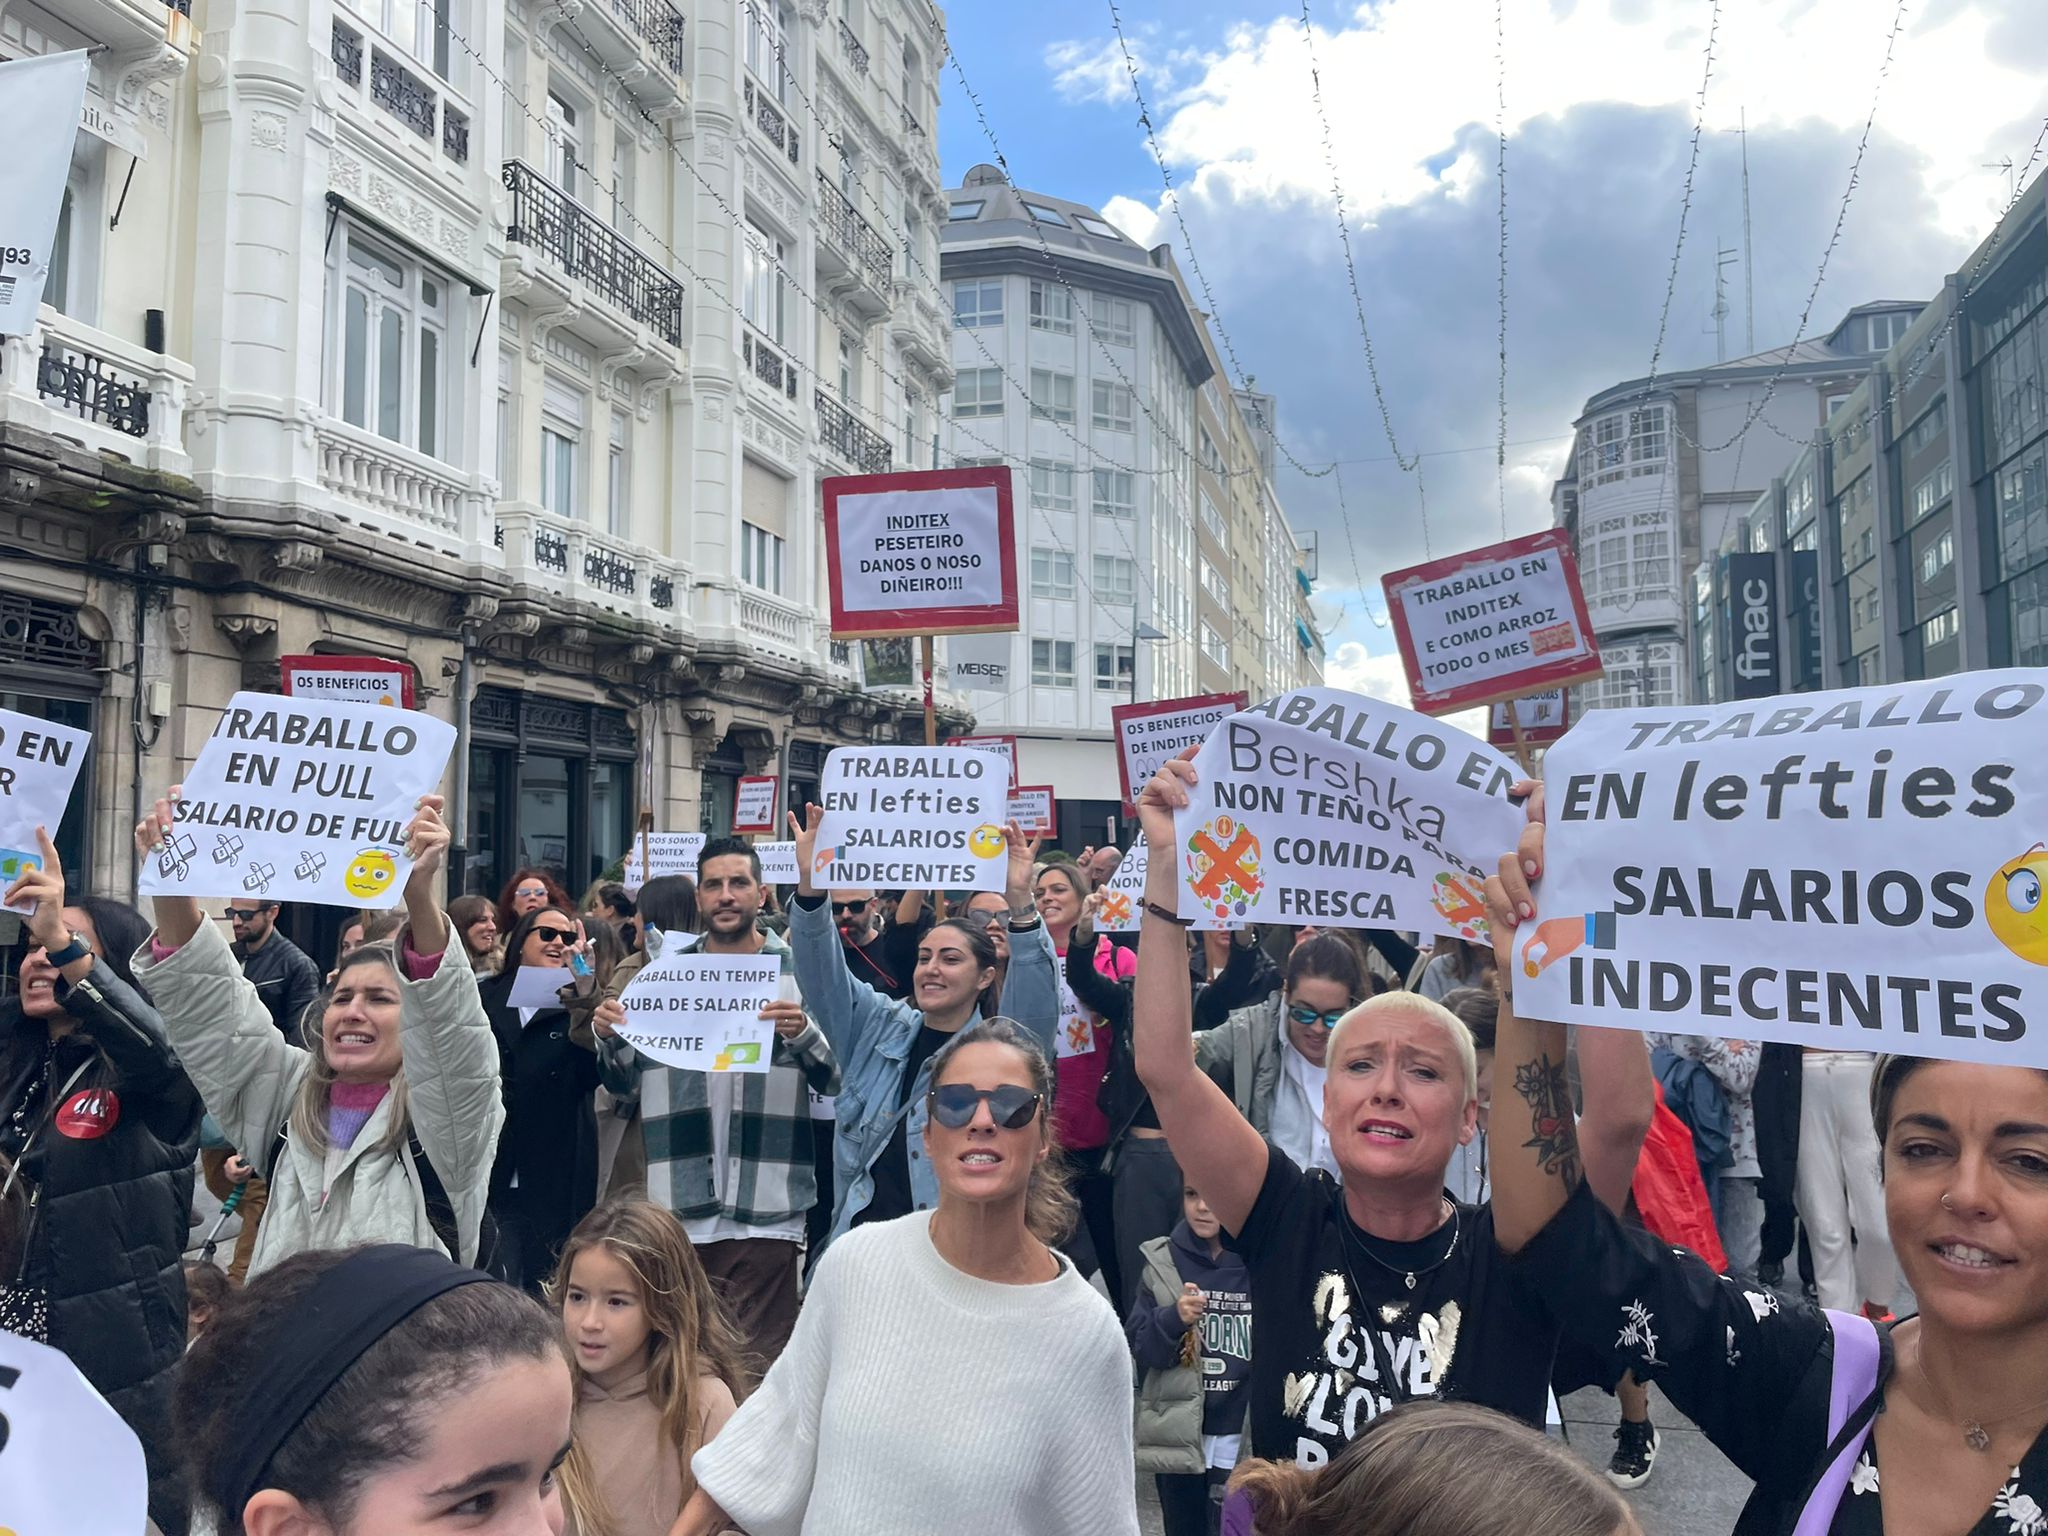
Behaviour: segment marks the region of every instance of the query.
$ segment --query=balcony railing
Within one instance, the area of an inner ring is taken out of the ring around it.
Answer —
[[[437,96],[426,84],[383,50],[373,48],[371,59],[371,98],[422,138],[431,141],[436,133]]]
[[[464,500],[470,490],[468,479],[458,468],[346,423],[332,420],[321,423],[318,433],[321,484],[339,500],[373,515],[356,519],[368,527],[426,531],[428,540],[459,548]]]
[[[642,626],[663,629],[690,629],[694,622],[685,609],[691,584],[688,566],[620,536],[605,533],[576,518],[560,517],[528,504],[500,503],[497,519],[506,570],[516,585],[536,586],[561,598]]]
[[[336,19],[332,27],[330,53],[337,76],[342,82],[352,86],[360,85],[362,74],[363,36]]]
[[[748,367],[755,377],[772,388],[782,391],[792,402],[798,397],[797,365],[768,342],[748,331],[743,334],[743,356]]]
[[[513,206],[507,240],[532,246],[634,320],[651,328],[672,346],[681,346],[684,286],[581,205],[521,161],[513,160],[505,163],[502,181],[512,194]]]
[[[684,45],[685,19],[667,0],[610,0],[610,8],[628,27],[643,39],[672,74],[682,77],[686,69],[686,57]]]
[[[820,198],[820,212],[827,234],[864,265],[876,281],[886,289],[892,280],[894,248],[879,234],[845,194],[820,170],[817,174]]]
[[[583,569],[584,580],[616,596],[633,596],[636,590],[636,570],[632,561],[619,552],[601,547],[591,547],[585,551]]]
[[[395,55],[371,43],[369,47],[369,98],[430,145],[438,138],[444,155],[460,164],[468,163],[471,119],[469,113],[446,101],[434,83],[419,76]],[[364,32],[336,17],[331,24],[330,58],[339,82],[359,90],[363,82],[365,42]]]
[[[820,440],[841,458],[867,474],[887,473],[892,463],[892,450],[887,440],[852,414],[843,404],[823,389],[817,389],[814,397]]]
[[[78,322],[45,305],[36,324],[23,334],[0,338],[0,419],[84,444],[87,448],[179,475],[191,473],[184,446],[184,412],[192,390],[193,372],[187,363]]]
[[[747,79],[743,88],[746,113],[777,148],[783,150],[792,165],[800,163],[799,131],[765,90],[758,89],[752,79]]]
[[[469,143],[470,127],[468,117],[451,105],[442,109],[442,144],[444,153],[455,162],[466,164],[469,157]]]
[[[38,395],[67,413],[139,439],[149,434],[151,385],[147,379],[121,374],[103,358],[79,348],[47,344],[38,361],[36,385]]]
[[[847,21],[842,18],[838,23],[838,33],[842,47],[852,68],[864,78],[868,73],[870,60],[869,51],[862,44]]]

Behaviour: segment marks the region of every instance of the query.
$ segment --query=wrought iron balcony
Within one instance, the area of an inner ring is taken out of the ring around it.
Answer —
[[[332,24],[330,54],[338,79],[352,86],[360,85],[362,76],[363,36],[337,19]]]
[[[436,136],[437,95],[429,86],[382,49],[373,48],[371,59],[371,98],[421,137],[430,141]]]
[[[103,358],[74,346],[46,346],[38,361],[36,380],[37,394],[73,415],[140,439],[149,434],[151,386],[147,379],[123,377]]]
[[[686,59],[684,44],[685,22],[684,16],[665,0],[609,0],[611,11],[646,42],[669,71],[680,78],[686,73]]]
[[[567,539],[563,534],[544,528],[538,528],[533,533],[533,551],[535,564],[543,569],[563,574],[567,572]]]
[[[893,271],[893,247],[879,234],[845,194],[820,170],[817,174],[821,216],[827,235],[866,267],[872,279],[885,289],[889,287]]]
[[[673,610],[675,598],[673,579],[665,575],[656,575],[649,582],[649,596],[653,607],[663,611]]]
[[[502,178],[514,201],[507,240],[533,246],[572,277],[676,347],[681,345],[684,286],[580,204],[520,160],[506,161]]]
[[[466,164],[469,157],[470,126],[468,117],[451,105],[445,105],[442,110],[442,143],[444,154],[458,163]]]
[[[748,331],[743,334],[743,356],[749,368],[758,379],[772,388],[782,391],[792,402],[798,397],[797,365],[767,341]]]
[[[615,595],[632,596],[636,589],[636,572],[633,562],[618,552],[600,547],[590,547],[584,553],[583,574],[585,580]]]
[[[758,89],[752,79],[747,79],[743,86],[746,113],[777,148],[783,150],[792,165],[800,163],[799,133],[796,126],[765,90]]]
[[[827,448],[865,474],[885,473],[892,467],[892,448],[884,437],[861,421],[837,399],[823,389],[817,389],[814,397],[820,439]]]
[[[869,51],[862,44],[847,21],[843,18],[838,21],[838,32],[842,47],[854,71],[864,77],[868,74],[870,59]]]

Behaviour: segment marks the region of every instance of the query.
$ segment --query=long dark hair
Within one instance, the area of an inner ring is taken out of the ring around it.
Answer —
[[[568,906],[558,907],[550,903],[535,909],[517,920],[506,939],[505,953],[500,976],[510,979],[521,967],[521,953],[527,939],[544,918],[553,917],[553,926],[565,927],[573,930],[577,920]],[[563,976],[565,984],[570,978],[570,972],[564,967]]]
[[[577,907],[565,889],[546,871],[528,866],[520,870],[507,881],[502,889],[497,902],[498,925],[502,933],[511,930],[518,920],[514,910],[514,896],[519,886],[531,880],[538,880],[547,890],[547,904],[557,906],[565,913],[574,915]]]
[[[658,928],[666,932],[695,932],[700,924],[695,881],[686,876],[674,875],[650,879],[641,889],[638,896],[638,914],[642,921],[643,935],[647,928]]]
[[[1364,992],[1364,970],[1355,947],[1336,933],[1320,933],[1295,946],[1287,958],[1284,973],[1285,991],[1290,994],[1298,982],[1307,979],[1327,980],[1343,986],[1355,1002]]]

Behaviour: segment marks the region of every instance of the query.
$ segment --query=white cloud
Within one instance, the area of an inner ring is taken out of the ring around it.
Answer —
[[[1402,662],[1397,654],[1372,655],[1359,642],[1347,642],[1336,647],[1327,657],[1324,677],[1331,686],[1394,703],[1404,708],[1411,708],[1411,695]]]
[[[1155,242],[1162,220],[1158,211],[1142,202],[1124,195],[1117,195],[1105,202],[1101,210],[1104,218],[1138,244],[1150,248]]]
[[[1054,43],[1045,50],[1045,63],[1054,73],[1054,88],[1065,100],[1115,105],[1132,99],[1131,83],[1123,52],[1114,38],[1102,42],[1086,43],[1071,40]],[[1134,43],[1133,52],[1144,71],[1143,59]],[[1147,93],[1152,89],[1148,78]]]

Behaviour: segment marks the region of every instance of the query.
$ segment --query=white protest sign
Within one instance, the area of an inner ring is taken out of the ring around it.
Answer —
[[[774,1027],[759,1014],[781,994],[782,962],[777,954],[712,954],[694,950],[678,953],[666,951],[646,963],[627,985],[619,998],[627,1016],[616,1033],[649,1058],[683,1070],[714,1072],[767,1072],[771,1066]]]
[[[1006,820],[1016,820],[1026,836],[1056,837],[1055,792],[1053,786],[1020,786],[1010,791],[1006,803]]]
[[[813,882],[827,888],[954,890],[1003,890],[1006,882],[1007,846],[1002,827],[1008,792],[1003,758],[990,752],[939,747],[837,748],[828,755],[821,782],[823,817],[815,844]]]
[[[761,862],[763,883],[772,885],[797,884],[799,877],[794,841],[756,842],[754,849]]]
[[[306,699],[414,707],[412,668],[405,663],[370,657],[295,655],[281,658],[281,676],[285,695]]]
[[[741,776],[736,787],[733,829],[735,833],[774,832],[775,828],[775,815],[778,781],[773,775]]]
[[[88,82],[89,55],[84,50],[48,54],[0,63],[0,136],[8,150],[0,159],[0,336],[23,336],[34,330],[52,263],[63,198]]]
[[[1004,762],[1008,789],[1015,791],[1019,782],[1018,751],[1016,736],[1011,735],[955,737],[942,744],[949,748],[965,748],[1002,754]]]
[[[455,741],[455,727],[426,715],[383,706],[300,700],[247,692],[234,695],[185,778],[165,845],[142,868],[139,894],[246,898],[380,909],[396,904],[413,866],[403,840],[420,798],[437,790]]]
[[[649,879],[671,876],[685,876],[694,881],[697,877],[699,856],[707,838],[706,833],[694,832],[646,833],[647,857],[650,868],[643,869],[641,863],[642,837],[637,834],[632,838],[623,862],[621,883],[630,895],[636,895]]]
[[[1200,745],[1219,721],[1245,707],[1249,696],[1241,693],[1112,706],[1112,728],[1118,744],[1118,760],[1124,807],[1134,811],[1136,796],[1166,761]]]
[[[17,1536],[134,1536],[145,1529],[148,1512],[146,1463],[138,1438],[61,1351],[0,1331],[0,1487],[0,1523]]]
[[[554,1008],[562,1006],[559,995],[560,989],[575,981],[574,973],[565,966],[555,967],[521,964],[512,976],[506,1000],[507,1006],[518,1008]]]
[[[1149,845],[1141,838],[1125,853],[1107,885],[1102,888],[1102,900],[1094,926],[1105,932],[1135,932],[1140,925],[1149,857]]]
[[[1006,466],[829,478],[822,483],[833,635],[840,638],[897,634],[935,635],[978,630],[1016,630],[1019,612],[1012,497],[1013,474]]]
[[[1561,528],[1450,556],[1383,576],[1383,589],[1416,708],[1438,714],[1600,675],[1598,646],[1589,621],[1568,536]]]
[[[55,836],[91,742],[89,732],[0,709],[0,890],[4,890],[25,872],[43,865],[35,829],[41,826]],[[25,915],[33,911],[31,903],[9,908]]]
[[[1325,688],[1296,690],[1237,714],[1218,726],[1193,760],[1198,776],[1187,808],[1177,812],[1179,913],[1201,926],[1269,922],[1347,927],[1387,926],[1484,940],[1483,879],[1518,838],[1525,815],[1507,791],[1522,775],[1510,758],[1447,724],[1368,697]]]
[[[2048,677],[2020,668],[1884,686],[1714,705],[1590,710],[1548,755],[1546,869],[1537,893],[1538,921],[1517,934],[1515,996],[1528,1017],[1639,1029],[1669,1029],[1795,1044],[2048,1068],[2048,864],[2042,810],[2048,803]]]

